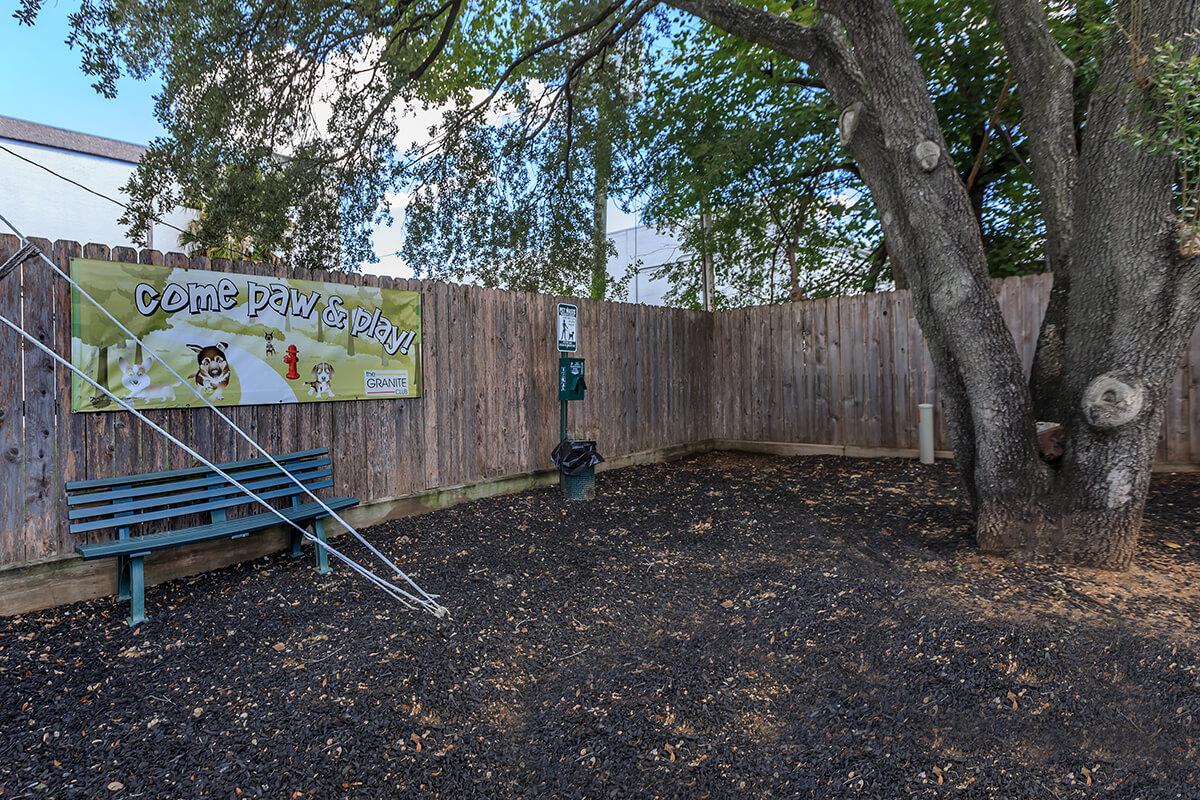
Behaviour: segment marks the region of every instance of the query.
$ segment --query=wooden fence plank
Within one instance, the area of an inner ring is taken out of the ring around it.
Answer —
[[[24,519],[23,462],[22,405],[23,399],[19,366],[24,346],[22,339],[13,331],[6,329],[0,341],[14,369],[4,371],[4,382],[0,389],[0,518],[4,523],[0,530],[0,556],[4,563],[19,563],[27,560],[23,525]],[[21,270],[16,270],[0,281],[0,316],[19,324],[20,320]],[[20,249],[21,244],[14,235],[0,234],[0,262],[4,261]]]
[[[23,349],[24,393],[24,439],[22,451],[24,466],[24,550],[26,559],[42,558],[52,553],[59,537],[51,534],[59,517],[57,501],[61,487],[55,464],[56,388],[54,359],[29,343]],[[44,261],[35,257],[24,261],[19,275],[9,275],[11,281],[20,281],[22,289],[22,327],[42,344],[52,348],[54,344],[54,306],[52,301],[55,285],[61,281]],[[49,241],[34,239],[33,243],[44,253],[50,254],[54,248]]]
[[[57,417],[55,421],[55,444],[57,480],[62,484],[68,480],[87,480],[87,451],[92,445],[88,432],[86,415],[71,413],[71,397],[72,373],[64,367],[56,366],[55,383]],[[72,347],[70,320],[71,316],[71,298],[70,283],[56,275],[53,286],[54,326],[53,346],[56,352],[69,357]],[[73,544],[62,509],[65,501],[63,485],[57,485],[56,490],[56,512],[54,516],[55,540],[51,549],[56,554],[71,551]],[[63,273],[70,274],[70,259],[82,256],[82,248],[77,242],[57,241],[54,247],[53,260]]]

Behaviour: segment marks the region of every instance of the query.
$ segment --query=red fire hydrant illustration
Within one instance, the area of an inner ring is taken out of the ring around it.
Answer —
[[[295,345],[288,345],[286,354],[283,359],[283,362],[288,365],[288,371],[285,377],[290,380],[295,380],[299,379],[298,365],[299,361],[297,349]]]

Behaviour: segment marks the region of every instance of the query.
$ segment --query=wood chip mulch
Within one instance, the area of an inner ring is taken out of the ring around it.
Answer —
[[[597,501],[567,505],[553,489],[484,500],[372,528],[367,534],[452,608],[450,621],[407,612],[343,568],[324,579],[284,554],[148,589],[150,622],[133,631],[123,624],[125,609],[109,598],[0,621],[0,799],[14,798],[685,798],[970,797],[993,798],[1192,798],[1200,796],[1200,476],[1156,476],[1138,563],[1124,574],[1013,563],[979,555],[972,546],[969,516],[950,466],[899,461],[715,455],[601,474]]]

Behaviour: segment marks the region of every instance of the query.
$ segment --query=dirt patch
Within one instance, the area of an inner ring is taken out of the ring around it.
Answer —
[[[490,499],[372,529],[369,536],[451,606],[449,622],[405,612],[344,570],[323,579],[282,555],[150,589],[151,623],[131,632],[116,602],[104,599],[0,622],[0,798],[227,797],[313,798],[442,797],[989,797],[1193,797],[1200,794],[1200,590],[1200,476],[1156,477],[1138,564],[1125,575],[1012,563],[981,556],[972,547],[969,519],[951,468],[900,461],[716,455],[603,474],[596,502],[567,505],[553,489]]]

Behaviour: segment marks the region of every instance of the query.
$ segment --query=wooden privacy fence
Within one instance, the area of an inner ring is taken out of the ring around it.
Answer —
[[[328,445],[336,466],[337,492],[370,502],[546,469],[558,435],[557,356],[553,334],[558,298],[435,282],[395,280],[379,276],[295,270],[288,277],[422,291],[424,395],[419,399],[354,401],[224,408],[229,417],[274,454]],[[70,414],[70,374],[32,346],[23,349],[14,333],[4,330],[0,340],[0,565],[23,563],[72,552],[75,542],[66,530],[63,483],[69,481],[190,466],[190,457],[125,412]],[[571,407],[572,433],[595,435],[606,458],[709,439],[706,414],[684,413],[711,405],[706,374],[693,366],[708,363],[712,322],[704,312],[573,299],[579,307],[589,386],[586,400]],[[70,351],[70,295],[68,285],[40,261],[31,259],[0,284],[0,313],[16,321],[62,355]],[[207,409],[146,410],[147,416],[216,462],[254,457],[251,447]],[[65,272],[71,256],[280,276],[278,268],[125,248],[36,240]],[[15,237],[0,237],[0,263],[18,248]]]
[[[896,291],[733,310],[714,315],[713,437],[719,441],[808,443],[864,451],[917,450],[918,403],[936,403],[937,387],[932,362],[913,314],[910,292]],[[1200,462],[1200,425],[1194,424],[1193,398],[1200,409],[1200,328],[1196,329],[1176,373],[1170,394],[1156,460],[1161,464],[1184,465]],[[993,281],[1001,309],[1017,344],[1028,376],[1051,284],[1051,275],[1033,275]],[[943,451],[951,447],[939,413],[934,447]]]
[[[596,440],[609,459],[683,446],[744,441],[789,442],[888,450],[916,448],[916,403],[936,399],[935,377],[904,291],[715,313],[577,299],[582,356],[587,357],[587,399],[571,406],[572,433]],[[417,399],[232,407],[224,411],[272,453],[328,446],[336,462],[337,494],[353,494],[368,503],[548,469],[557,434],[556,354],[553,331],[558,298],[425,281],[406,281],[377,276],[295,270],[288,277],[422,291],[424,396]],[[0,565],[16,565],[71,553],[75,543],[66,531],[63,482],[188,466],[190,458],[125,412],[70,414],[69,373],[6,330],[0,344]],[[70,296],[67,284],[36,259],[0,282],[0,310],[63,355],[70,351]],[[148,411],[148,416],[216,462],[257,455],[206,408]],[[37,240],[63,270],[72,256],[280,276],[280,268],[153,251]],[[1200,430],[1190,424],[1192,398],[1200,375],[1200,341],[1196,336],[1172,393],[1160,458],[1173,462],[1200,462]],[[1028,364],[1049,285],[1045,276],[999,281],[999,297]],[[0,236],[0,263],[18,248],[13,236]]]

